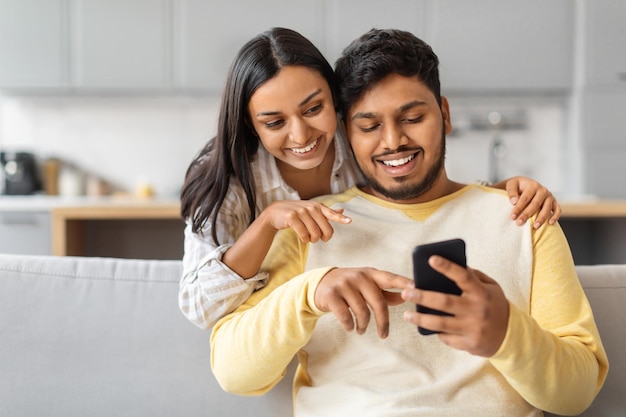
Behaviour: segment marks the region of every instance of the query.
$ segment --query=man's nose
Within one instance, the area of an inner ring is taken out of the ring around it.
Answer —
[[[382,139],[386,148],[394,150],[399,148],[399,147],[408,143],[408,138],[403,130],[399,124],[393,123],[392,124],[388,124],[383,127],[383,137]]]
[[[309,137],[309,125],[301,118],[294,118],[291,122],[289,132],[289,140],[294,143],[301,145],[307,144]]]

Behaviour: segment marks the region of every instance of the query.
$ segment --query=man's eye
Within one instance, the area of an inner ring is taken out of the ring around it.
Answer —
[[[373,125],[365,126],[361,126],[360,129],[362,132],[366,133],[374,131],[381,125],[379,124],[375,124]]]
[[[408,117],[404,119],[407,123],[418,123],[423,120],[423,115],[419,115],[421,116],[412,117]]]

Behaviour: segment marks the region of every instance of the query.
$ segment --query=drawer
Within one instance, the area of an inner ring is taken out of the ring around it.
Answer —
[[[44,255],[51,255],[51,217],[49,212],[22,212],[4,211],[0,213],[0,253],[15,254]]]

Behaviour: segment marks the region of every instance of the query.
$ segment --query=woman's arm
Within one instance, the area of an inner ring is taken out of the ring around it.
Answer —
[[[322,204],[308,200],[286,200],[273,202],[264,210],[228,250],[224,255],[223,262],[239,275],[245,278],[252,277],[256,275],[272,243],[274,236],[278,230],[292,228],[304,243],[314,243],[320,240],[327,241],[332,237],[333,231],[330,221],[345,223],[352,221],[340,212],[333,210]]]

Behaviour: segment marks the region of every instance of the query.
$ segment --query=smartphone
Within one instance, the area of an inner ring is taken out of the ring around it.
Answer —
[[[431,268],[427,260],[433,255],[438,255],[466,268],[466,263],[465,242],[461,239],[452,239],[449,240],[416,246],[413,251],[413,267],[414,279],[416,288],[432,291],[438,291],[451,294],[460,295],[462,292],[455,282]],[[418,305],[415,310],[422,313],[442,315],[448,315],[450,314]],[[418,326],[418,330],[420,334],[427,335],[438,333]]]

